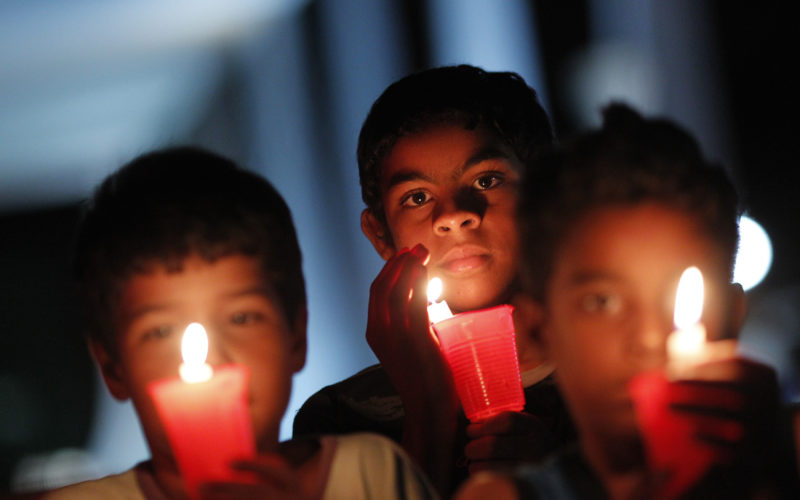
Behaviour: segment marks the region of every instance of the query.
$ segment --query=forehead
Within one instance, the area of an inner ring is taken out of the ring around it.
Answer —
[[[263,296],[269,300],[277,302],[277,297],[271,284],[267,282],[259,262],[256,258],[238,254],[222,257],[211,261],[193,254],[183,259],[178,269],[167,269],[162,263],[153,263],[146,272],[136,273],[124,281],[121,291],[119,312],[124,317],[152,307],[168,306],[178,308],[211,303],[218,300],[250,294]]]
[[[519,168],[519,162],[512,150],[493,134],[483,127],[470,130],[459,124],[444,124],[429,127],[421,131],[400,137],[381,163],[381,188],[384,193],[390,186],[397,175],[406,172],[422,172],[429,176],[438,175],[454,174],[473,164],[488,160],[504,160]]]
[[[689,213],[656,203],[602,207],[586,214],[577,220],[560,246],[555,258],[553,277],[574,282],[580,276],[608,276],[634,281],[649,279],[661,281],[675,279],[685,268],[694,265],[717,279],[723,279],[726,273],[723,253],[710,235],[704,233]]]

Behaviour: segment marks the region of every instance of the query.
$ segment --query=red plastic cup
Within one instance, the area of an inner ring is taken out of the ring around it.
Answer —
[[[440,346],[453,374],[457,391],[467,418],[472,422],[481,421],[504,411],[521,411],[525,405],[515,339],[515,332],[512,318],[513,306],[502,305],[493,308],[463,313],[436,323],[434,327],[440,342]]]

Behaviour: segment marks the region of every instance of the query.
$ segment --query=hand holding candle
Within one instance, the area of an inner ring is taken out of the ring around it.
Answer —
[[[251,476],[236,472],[229,466],[234,459],[250,458],[255,456],[255,446],[247,403],[249,371],[244,367],[232,365],[218,366],[215,371],[205,362],[208,349],[208,339],[204,328],[199,323],[192,323],[186,329],[182,344],[183,363],[180,367],[180,377],[155,382],[149,388],[186,487],[188,497],[197,498],[199,485],[207,481],[248,480]]]

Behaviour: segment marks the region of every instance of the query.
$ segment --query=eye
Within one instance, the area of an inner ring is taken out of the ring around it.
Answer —
[[[431,199],[430,195],[424,191],[417,191],[409,194],[402,199],[401,204],[402,206],[411,207],[415,207],[420,206],[430,201]]]
[[[161,325],[145,331],[142,337],[143,340],[158,339],[166,338],[172,333],[173,329],[171,326]]]
[[[258,322],[262,320],[264,316],[260,313],[254,312],[237,312],[232,315],[230,319],[232,324],[237,325],[247,325],[252,324]]]
[[[612,315],[619,313],[622,308],[622,300],[620,296],[614,294],[600,293],[593,293],[583,296],[580,300],[579,305],[582,311],[589,313],[594,313]]]
[[[504,177],[495,173],[489,173],[491,174],[486,174],[479,177],[474,181],[472,187],[478,190],[486,190],[494,188],[504,183]]]

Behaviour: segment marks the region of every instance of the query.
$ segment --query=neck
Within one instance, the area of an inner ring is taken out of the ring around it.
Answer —
[[[628,500],[649,498],[653,495],[652,479],[646,466],[646,461],[641,441],[637,439],[590,437],[588,433],[581,437],[581,447],[587,460],[602,482],[610,498],[616,500]]]

